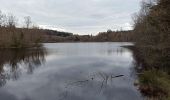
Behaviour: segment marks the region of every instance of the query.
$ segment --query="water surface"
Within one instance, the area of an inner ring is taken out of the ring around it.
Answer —
[[[0,50],[0,100],[142,100],[141,94],[137,90],[133,84],[136,77],[134,67],[134,62],[133,55],[131,51],[121,46],[132,45],[132,43],[49,43],[44,45],[45,49],[43,48],[36,49],[18,50]]]

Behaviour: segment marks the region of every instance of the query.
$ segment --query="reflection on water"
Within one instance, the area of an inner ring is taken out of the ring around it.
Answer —
[[[45,48],[46,46],[47,54],[44,49],[38,50],[26,50],[26,52],[16,51],[1,51],[2,58],[0,62],[1,68],[1,84],[3,84],[0,90],[0,100],[63,100],[142,100],[141,94],[137,91],[133,84],[136,76],[134,70],[134,60],[132,56],[132,52],[126,48],[120,47],[126,45],[133,45],[130,43],[57,43],[49,44],[44,44]],[[33,74],[26,74],[31,73]]]
[[[29,74],[33,73],[34,69],[40,66],[45,60],[45,58],[46,52],[44,48],[37,48],[35,49],[22,49],[24,50],[16,49],[1,49],[0,52],[0,86],[1,86],[5,85],[6,81],[11,79],[13,80],[17,80],[23,72],[25,72]]]

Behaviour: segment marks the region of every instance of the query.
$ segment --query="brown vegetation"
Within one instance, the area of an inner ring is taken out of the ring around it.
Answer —
[[[101,32],[96,36],[94,37],[93,41],[105,42],[109,41],[110,42],[133,42],[134,40],[133,35],[134,35],[133,31],[129,30],[131,31],[115,31],[109,30],[106,32]]]
[[[0,11],[0,48],[24,48],[29,47],[40,46],[40,44],[42,36],[41,32],[37,29],[36,28],[32,28],[28,29],[30,24],[30,19],[27,19],[26,23],[27,27],[28,28],[18,28],[16,27],[17,23],[17,21],[16,17],[11,14],[10,15],[2,14]]]
[[[164,68],[168,68],[168,66],[170,66],[169,60],[170,62],[170,11],[169,13],[170,7],[170,1],[168,0],[159,0],[156,2],[148,2],[150,3],[144,2],[142,4],[142,9],[136,18],[135,23],[135,27],[134,31],[136,35],[135,34],[136,40],[136,47],[139,48],[141,55],[142,57],[143,55],[144,60],[148,65],[148,66],[150,65],[155,68],[159,68],[163,69]],[[169,71],[170,73],[170,70]]]
[[[0,48],[23,48],[34,47],[41,46],[41,43],[44,42],[60,42],[69,41],[69,38],[66,38],[66,37],[74,35],[72,33],[64,32],[55,31],[51,30],[44,29],[40,29],[36,26],[32,25],[31,17],[28,16],[24,17],[24,19],[23,28],[18,28],[17,25],[17,18],[11,14],[8,15],[4,14],[0,11]]]
[[[169,100],[170,98],[170,93],[169,84],[170,77],[169,79],[170,73],[170,0],[149,0],[145,2],[142,2],[142,7],[139,13],[135,15],[133,19],[134,21],[134,29],[136,45],[137,52],[138,57],[143,60],[141,60],[144,65],[143,67],[147,69],[143,71],[144,74],[139,78],[141,83],[141,87],[145,87],[146,88],[141,90],[146,90],[145,92],[154,93],[156,92],[152,90],[158,90],[162,91],[162,93],[167,95],[167,99],[166,97],[165,100]],[[153,77],[152,73],[153,74],[155,75]],[[153,73],[157,72],[156,73],[156,74]],[[147,86],[148,89],[146,89]],[[165,95],[162,96],[165,97]]]

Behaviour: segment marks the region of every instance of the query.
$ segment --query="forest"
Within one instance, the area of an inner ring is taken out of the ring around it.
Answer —
[[[137,64],[138,68],[136,69],[140,69],[141,74],[139,75],[140,87],[141,92],[142,92],[146,95],[151,96],[149,97],[154,98],[154,96],[157,96],[158,100],[170,100],[170,11],[170,0],[147,0],[149,1],[142,2],[141,5],[141,11],[133,15],[134,25],[134,30],[135,48],[133,48],[135,52],[135,57],[139,59],[139,61]],[[141,63],[142,65],[142,71],[140,68]]]

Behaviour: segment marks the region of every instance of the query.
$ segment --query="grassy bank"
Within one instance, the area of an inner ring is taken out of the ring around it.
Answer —
[[[139,89],[144,96],[150,100],[170,100],[170,79],[169,68],[167,65],[166,67],[164,66],[169,64],[169,62],[167,59],[163,59],[162,56],[162,54],[159,50],[159,54],[157,51],[156,56],[154,52],[155,50],[152,51],[153,48],[151,47],[146,47],[149,48],[150,49],[148,54],[147,51],[143,50],[144,48],[143,46],[143,49],[140,49],[135,46],[124,46],[124,47],[129,49],[133,51],[133,56],[136,61],[136,66],[135,68],[138,74],[138,79],[139,83],[135,83],[139,88]],[[159,64],[160,65],[164,65],[160,67],[154,67],[156,66],[155,63]],[[162,59],[160,61],[154,60],[157,59],[158,59],[158,58]],[[148,50],[146,48],[144,49]],[[165,62],[167,63],[162,63]],[[155,57],[155,59],[153,58]],[[151,59],[152,57],[153,59]]]
[[[162,50],[164,51],[159,50],[155,48],[154,49],[151,47],[146,47],[148,48],[142,48],[137,50],[140,51],[136,54],[138,58],[142,62],[138,62],[138,64],[143,63],[142,66],[143,68],[142,73],[143,74],[139,75],[140,87],[141,92],[145,95],[152,98],[154,97],[159,99],[157,100],[170,100],[170,73],[169,65],[170,61],[169,58],[165,49]],[[165,54],[161,52],[166,52]],[[142,58],[139,58],[140,57]]]
[[[139,88],[140,90],[143,94],[151,99],[151,98],[157,100],[170,100],[170,77],[166,72],[154,69],[150,70],[147,70],[143,71],[141,75],[139,75],[140,86]]]

